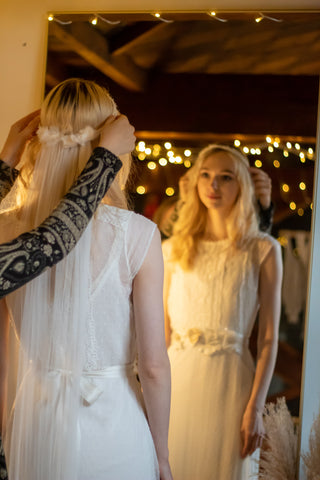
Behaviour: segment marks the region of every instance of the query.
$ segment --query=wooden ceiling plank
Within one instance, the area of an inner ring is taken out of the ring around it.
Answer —
[[[90,28],[90,26],[85,24],[72,24],[69,28],[60,26],[56,24],[50,24],[50,33],[64,43],[66,47],[74,51],[105,75],[113,80],[120,85],[127,89],[137,91],[142,91],[144,86],[146,75],[144,71],[137,67],[132,63],[127,68],[125,63],[121,61],[121,67],[113,62],[113,58],[109,53],[107,42],[102,35]],[[90,31],[90,35],[88,35],[88,27]]]

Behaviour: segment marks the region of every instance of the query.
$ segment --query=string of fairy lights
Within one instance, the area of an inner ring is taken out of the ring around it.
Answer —
[[[102,22],[113,25],[120,24],[122,20],[111,20],[104,15],[96,13],[91,13],[88,18],[91,24],[95,26],[100,22]],[[229,19],[225,17],[227,13],[233,13],[231,12],[219,13],[215,11],[211,10],[207,11],[201,11],[196,13],[202,13],[217,21],[225,23],[229,21]],[[262,12],[257,12],[257,14],[253,16],[253,21],[259,23],[264,20],[280,23],[284,20],[270,15]],[[167,23],[173,23],[175,20],[167,18],[166,17],[170,16],[170,12],[163,12],[155,11],[148,14],[154,17],[160,21]],[[69,25],[73,23],[72,20],[61,20],[58,15],[52,14],[54,13],[49,13],[47,19],[51,22],[56,22],[62,25]],[[236,12],[239,13],[247,13],[245,12]]]
[[[277,170],[284,166],[289,156],[293,156],[298,160],[302,167],[308,162],[314,162],[315,154],[313,146],[291,141],[282,140],[277,136],[272,136],[268,135],[259,142],[251,143],[247,143],[236,138],[233,141],[233,146],[251,158],[255,167],[260,168],[266,168],[270,169],[270,155],[272,158],[272,168]],[[135,157],[138,161],[143,163],[150,172],[151,175],[160,169],[164,169],[170,166],[178,165],[184,167],[186,171],[192,166],[199,152],[200,148],[192,147],[188,148],[179,146],[174,146],[172,142],[166,141],[159,143],[150,143],[150,145],[141,139],[136,146]],[[293,199],[287,201],[289,209],[296,212],[300,216],[304,215],[305,209],[297,205]],[[307,193],[312,191],[312,186],[308,186],[305,181],[298,179],[296,187],[302,192]],[[147,184],[138,184],[135,191],[140,195],[144,195],[150,192]],[[284,194],[288,194],[294,186],[288,182],[281,182],[280,187]],[[169,197],[178,193],[174,187],[166,185],[163,193]],[[312,200],[306,206],[312,209]],[[268,159],[265,158],[268,151]]]

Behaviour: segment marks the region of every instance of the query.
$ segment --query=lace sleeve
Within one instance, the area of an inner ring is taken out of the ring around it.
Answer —
[[[37,228],[21,235],[16,239],[0,246],[0,298],[20,287],[43,272],[45,268],[53,266],[66,256],[73,248],[88,224],[103,197],[114,179],[122,164],[118,157],[102,147],[97,147],[94,151],[82,173],[72,187],[49,217]]]
[[[10,190],[18,175],[18,171],[17,170],[10,167],[4,162],[0,159],[0,203]]]

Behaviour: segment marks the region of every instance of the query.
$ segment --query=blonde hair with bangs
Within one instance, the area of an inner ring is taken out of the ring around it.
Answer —
[[[249,163],[247,158],[238,151],[228,146],[212,144],[201,150],[194,165],[188,172],[189,180],[188,194],[185,202],[181,207],[178,219],[174,227],[174,233],[172,237],[172,260],[176,261],[186,270],[192,267],[193,263],[198,251],[198,244],[205,232],[207,221],[207,209],[200,200],[197,188],[200,170],[204,162],[208,157],[220,152],[224,152],[232,159],[237,180],[239,184],[239,193],[235,204],[227,219],[227,233],[232,245],[236,249],[240,249],[245,247],[246,243],[258,233],[258,224],[255,205],[254,189],[249,170]]]

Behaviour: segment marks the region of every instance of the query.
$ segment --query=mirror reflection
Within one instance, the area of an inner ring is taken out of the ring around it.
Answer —
[[[211,142],[228,144],[247,154],[251,165],[264,170],[271,178],[274,210],[272,234],[281,241],[284,264],[284,273],[279,353],[275,373],[269,394],[270,400],[284,394],[292,413],[298,416],[307,273],[309,256],[309,236],[311,221],[317,94],[317,73],[320,68],[316,45],[319,34],[319,19],[317,15],[275,14],[265,18],[255,13],[245,15],[205,15],[169,15],[158,18],[148,15],[58,15],[49,25],[46,85],[47,90],[66,78],[72,76],[94,79],[105,84],[116,99],[120,110],[127,114],[137,130],[136,173],[131,188],[135,209],[151,218],[162,202],[173,203],[179,197],[179,179],[192,165],[200,149]]]

